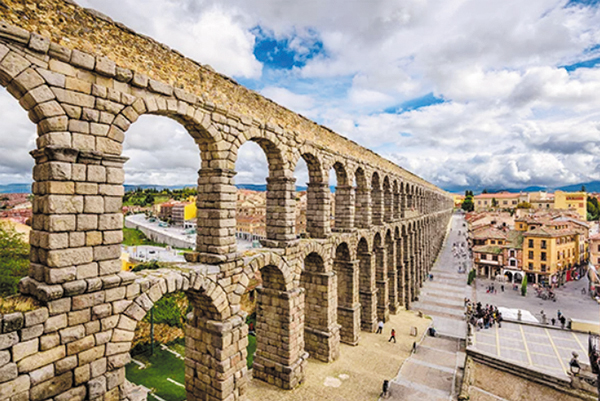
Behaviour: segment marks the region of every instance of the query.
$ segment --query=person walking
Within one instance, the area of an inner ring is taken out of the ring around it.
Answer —
[[[378,326],[378,330],[377,328],[376,334],[382,334],[383,326],[384,328],[384,323],[383,321],[379,321]]]
[[[392,328],[391,332],[391,336],[389,340],[387,341],[390,342],[392,341],[393,338],[395,344],[396,342],[395,331],[396,330]]]

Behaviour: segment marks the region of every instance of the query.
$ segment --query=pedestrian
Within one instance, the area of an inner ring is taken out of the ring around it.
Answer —
[[[559,319],[561,323],[561,328],[564,329],[565,327],[566,322],[566,318],[561,313],[561,317]]]
[[[383,326],[384,328],[384,323],[383,321],[379,321],[378,326],[378,330],[377,328],[376,334],[382,334]]]
[[[555,326],[556,320],[555,318],[551,318],[551,322],[552,326]]]
[[[393,338],[395,344],[396,342],[395,331],[396,330],[392,328],[391,332],[391,336],[389,340],[387,341],[390,342],[392,341]]]
[[[505,288],[503,283],[501,286],[501,291],[504,292]]]

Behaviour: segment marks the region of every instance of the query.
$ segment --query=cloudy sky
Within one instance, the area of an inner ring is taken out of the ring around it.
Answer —
[[[512,188],[539,185],[553,187],[600,179],[600,1],[587,0],[318,0],[146,0],[142,4],[135,0],[78,0],[82,6],[91,7],[206,64],[287,107],[329,127],[441,187]],[[175,123],[159,117],[144,117],[130,129],[125,143],[128,183],[181,184],[194,182],[200,159],[189,136]],[[26,120],[25,112],[3,113],[4,130],[0,134],[0,149],[5,156],[0,162],[0,183],[29,181],[31,162],[26,150],[33,148],[33,125]],[[263,183],[267,164],[259,148],[248,144],[243,146],[237,166],[239,183]],[[3,95],[0,104],[3,110],[18,109],[12,100]],[[300,183],[306,180],[303,171],[298,173]]]

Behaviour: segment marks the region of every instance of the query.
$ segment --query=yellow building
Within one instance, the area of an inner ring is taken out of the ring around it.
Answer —
[[[495,209],[514,209],[520,203],[528,200],[528,193],[512,193],[505,191],[497,193],[489,193],[477,195],[474,198],[475,211]]]
[[[554,208],[556,209],[575,210],[583,220],[587,220],[587,196],[586,192],[565,192],[556,190],[554,194]]]
[[[465,195],[457,194],[453,194],[454,206],[456,208],[460,208],[465,198]]]
[[[562,222],[558,222],[553,226],[542,225],[540,226],[530,226],[528,231],[523,233],[523,269],[526,274],[530,283],[540,283],[556,285],[561,284],[568,280],[567,273],[578,263],[579,251],[579,234],[574,230],[569,228],[568,224]]]

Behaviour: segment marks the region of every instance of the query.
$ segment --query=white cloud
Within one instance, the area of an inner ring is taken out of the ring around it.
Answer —
[[[80,0],[83,6],[93,7],[219,71],[236,77],[256,79],[263,95],[328,126],[439,185],[519,186],[538,184],[551,186],[600,179],[600,68],[584,68],[571,72],[559,67],[600,56],[600,50],[589,50],[600,43],[600,7],[566,6],[568,0],[406,0],[376,0],[367,2],[338,0],[300,2],[271,0],[147,0],[142,6],[135,0]],[[132,157],[127,166],[127,179],[167,183],[195,181],[199,164],[198,149],[180,125],[145,124],[143,118],[127,132],[126,154]],[[256,25],[286,41],[299,58],[307,57],[319,39],[324,50],[290,72],[263,76],[263,66],[254,55]],[[31,134],[11,135],[31,129],[31,124],[19,122],[4,118],[7,129],[0,142],[4,157],[0,164],[0,182],[24,176],[33,162],[16,156],[33,145]],[[263,182],[267,172],[263,151],[249,144],[239,150],[236,182]],[[431,92],[446,102],[398,114],[384,112]],[[307,180],[305,169],[299,167],[299,185]]]

